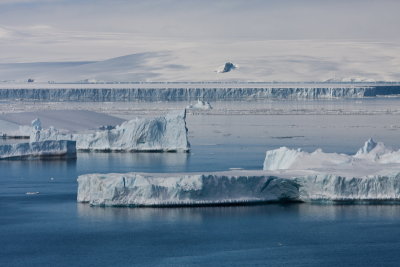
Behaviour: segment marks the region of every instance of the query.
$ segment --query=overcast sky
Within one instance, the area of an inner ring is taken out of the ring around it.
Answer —
[[[42,49],[53,55],[59,53],[59,59],[67,58],[72,55],[63,55],[66,46],[75,47],[78,53],[80,47],[88,46],[92,49],[84,52],[88,54],[102,53],[94,48],[95,42],[100,46],[121,49],[121,54],[132,52],[126,47],[134,47],[135,51],[151,42],[152,38],[158,38],[158,49],[163,49],[161,40],[176,40],[177,43],[207,41],[212,42],[258,40],[297,40],[310,39],[397,42],[400,38],[398,33],[400,24],[400,1],[396,0],[219,0],[80,0],[0,0],[0,62],[13,61],[19,55],[29,60],[29,55],[41,53]]]
[[[400,1],[394,0],[220,0],[130,0],[0,0],[0,26],[25,27],[35,25],[44,25],[65,30],[71,30],[121,32],[144,34],[151,36],[168,36],[188,38],[246,38],[279,39],[380,39],[390,40],[398,38]]]

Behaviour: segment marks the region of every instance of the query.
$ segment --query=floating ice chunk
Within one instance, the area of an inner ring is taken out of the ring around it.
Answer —
[[[0,159],[11,159],[50,158],[76,158],[76,141],[57,140],[46,140],[48,141],[24,143],[0,145]]]
[[[26,195],[36,195],[40,193],[41,192],[26,192]]]
[[[266,202],[301,201],[305,202],[316,201],[400,201],[400,175],[399,171],[386,175],[375,174],[370,176],[355,177],[314,172],[298,172],[234,171],[219,173],[189,174],[141,174],[137,173],[117,174],[90,174],[78,176],[78,188],[77,201],[97,206],[164,206],[245,204]]]
[[[211,110],[212,108],[212,107],[209,102],[203,101],[199,99],[196,104],[191,104],[186,107],[186,109],[195,110]]]
[[[298,149],[297,150],[284,147],[266,152],[263,169],[266,170],[282,170],[295,169],[299,170],[312,169],[324,169],[328,170],[332,169],[345,168],[351,169],[360,168],[368,168],[374,165],[400,163],[400,151],[394,151],[385,147],[383,143],[379,142],[377,143],[370,138],[359,151],[355,155],[351,155],[332,153],[325,153],[320,148],[311,153],[305,152]]]
[[[185,119],[186,115],[185,110],[177,112],[173,112],[163,117],[151,118],[152,119],[142,118],[138,118],[124,122],[113,129],[98,131],[94,133],[70,134],[65,134],[61,133],[56,129],[52,127],[48,129],[38,131],[32,130],[31,141],[56,140],[73,140],[77,142],[77,150],[84,150],[109,151],[181,151],[185,152],[190,149],[190,145],[188,141],[186,123]]]

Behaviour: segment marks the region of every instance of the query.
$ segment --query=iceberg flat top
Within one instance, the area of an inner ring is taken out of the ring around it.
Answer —
[[[396,151],[386,147],[383,143],[374,141],[370,139],[364,143],[363,147],[359,149],[355,155],[351,155],[334,153],[325,153],[320,148],[311,153],[303,151],[300,149],[290,149],[286,147],[282,147],[274,150],[267,151],[263,168],[265,170],[312,170],[319,172],[338,174],[343,174],[347,176],[363,176],[372,174],[376,174],[389,171],[400,170],[400,150]]]

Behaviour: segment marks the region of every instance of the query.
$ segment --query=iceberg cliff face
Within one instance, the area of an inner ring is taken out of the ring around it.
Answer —
[[[377,143],[370,138],[359,151],[355,155],[351,155],[332,153],[325,153],[320,148],[311,153],[305,152],[300,149],[290,149],[286,147],[282,147],[278,149],[268,151],[267,150],[263,168],[265,170],[285,170],[292,169],[296,170],[315,169],[319,169],[327,171],[334,169],[341,169],[345,168],[350,169],[367,169],[375,166],[377,168],[384,168],[384,164],[400,164],[400,150],[396,151],[386,148],[384,144],[380,142]]]
[[[389,175],[376,175],[364,177],[349,177],[334,175],[320,175],[304,177],[295,179],[298,184],[300,189],[299,191],[300,199],[304,201],[400,201],[400,172]]]
[[[129,173],[127,174],[95,174],[83,175],[78,178],[78,202],[85,202],[93,205],[112,206],[136,206],[193,205],[235,204],[287,200],[294,200],[298,198],[298,190],[297,186],[293,181],[289,180],[278,179],[274,177],[262,176],[239,176],[237,177],[211,174],[198,175],[154,176],[142,174]]]
[[[25,143],[2,145],[0,147],[0,159],[9,159],[42,158],[76,158],[76,141],[57,140],[46,140],[48,141]]]
[[[78,202],[89,203],[96,206],[167,206],[200,205],[245,204],[267,202],[300,201],[304,202],[323,201],[400,201],[400,172],[385,176],[377,175],[356,178],[337,175],[313,174],[278,173],[261,171],[242,171],[238,173],[229,172],[223,173],[170,175],[129,173],[125,174],[91,174],[79,176],[78,181],[79,185],[77,198]]]
[[[38,130],[34,128],[31,135],[31,141],[56,140],[72,140],[76,141],[78,150],[116,151],[181,151],[186,152],[191,148],[187,138],[187,131],[185,119],[185,110],[177,112],[171,113],[163,117],[149,119],[141,118],[137,118],[133,120],[127,121],[115,127],[114,129],[98,131],[94,133],[76,134],[66,134],[60,133],[57,129],[53,128]]]
[[[186,101],[200,98],[209,101],[216,101],[237,100],[253,98],[258,99],[284,99],[293,98],[298,99],[353,98],[372,97],[380,95],[391,95],[400,94],[400,86],[381,85],[373,86],[352,86],[334,87],[330,85],[311,86],[301,85],[290,87],[280,87],[274,86],[262,88],[252,88],[247,86],[237,87],[226,85],[225,87],[191,88],[120,88],[112,88],[111,84],[107,89],[107,85],[99,85],[100,88],[82,88],[78,84],[75,88],[63,88],[59,87],[51,88],[20,88],[0,89],[0,99],[8,99],[12,100],[19,99],[23,100],[50,101],[79,101],[102,102],[135,101]]]

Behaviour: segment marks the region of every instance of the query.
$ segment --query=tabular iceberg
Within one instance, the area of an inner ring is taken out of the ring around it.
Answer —
[[[212,205],[250,203],[289,200],[294,200],[298,199],[298,189],[297,185],[294,181],[265,176],[238,176],[211,174],[186,174],[166,175],[127,173],[129,174],[91,174],[79,176],[78,181],[79,185],[77,198],[79,202],[89,203],[93,205],[108,206],[155,206]]]
[[[14,144],[0,145],[0,159],[9,159],[42,158],[76,158],[76,141],[56,140],[46,140],[48,141],[25,143]]]
[[[113,129],[98,131],[94,133],[71,134],[61,133],[56,128],[42,129],[35,125],[30,137],[30,141],[57,140],[72,140],[76,141],[78,150],[111,151],[168,151],[172,152],[181,151],[185,152],[190,150],[190,146],[187,136],[187,131],[185,119],[186,115],[184,111],[174,112],[162,117],[153,118],[149,119],[145,118],[137,118],[123,123],[117,126]]]
[[[137,173],[117,174],[91,174],[79,176],[78,181],[79,185],[77,198],[78,202],[89,203],[95,206],[178,206],[250,204],[254,203],[298,201],[304,202],[323,201],[400,201],[400,172],[384,175],[375,175],[363,177],[346,177],[342,175],[332,175],[309,172],[292,172],[238,171],[232,172],[201,174],[141,174]]]
[[[138,173],[116,174],[86,174],[78,177],[78,201],[103,206],[163,206],[242,204],[266,202],[295,201],[309,202],[318,201],[393,201],[400,202],[400,151],[394,151],[385,147],[383,143],[377,143],[370,139],[365,144],[355,155],[349,155],[323,152],[319,149],[312,153],[284,148],[268,151],[264,164],[264,170],[254,171],[240,170],[216,173],[189,174],[142,174]]]

